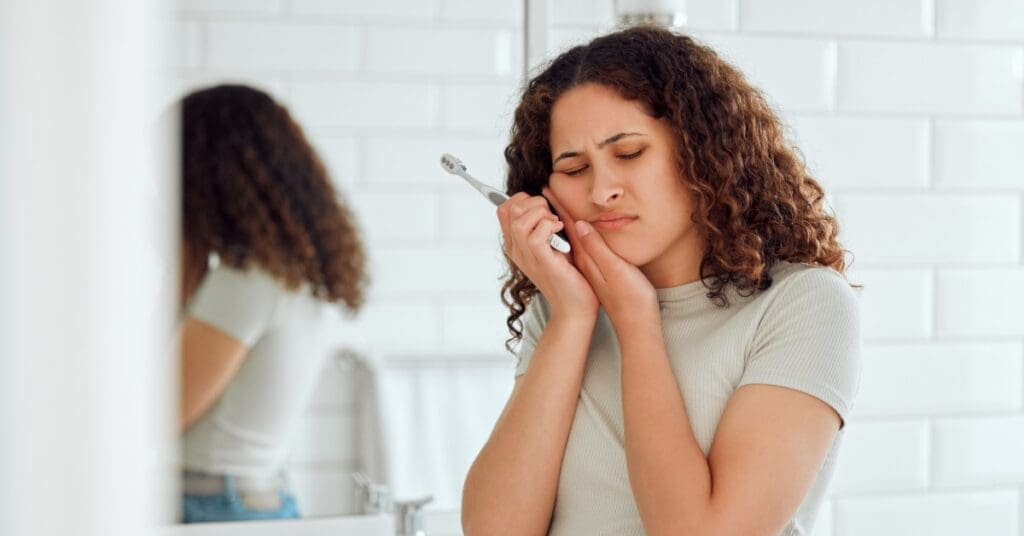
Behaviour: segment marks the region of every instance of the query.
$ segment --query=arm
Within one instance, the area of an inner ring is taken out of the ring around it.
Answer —
[[[248,351],[265,331],[277,306],[281,288],[271,276],[259,270],[241,270],[222,265],[206,274],[188,301],[185,319],[180,329],[181,351],[181,430],[186,429],[207,410],[221,395],[241,365]]]
[[[565,447],[576,409],[590,343],[598,312],[597,298],[575,264],[582,261],[576,248],[574,230],[566,229],[575,252],[568,256],[554,251],[548,244],[549,237],[564,225],[550,212],[546,198],[518,192],[497,208],[506,256],[531,280],[540,292],[529,305],[539,306],[541,295],[550,302],[550,318],[545,325],[530,316],[524,324],[524,333],[531,345],[535,342],[526,371],[520,377],[490,437],[471,467],[463,489],[462,523],[467,536],[510,534],[545,534],[550,524]]]
[[[180,409],[180,428],[183,432],[196,421],[221,395],[243,362],[248,350],[246,346],[225,332],[201,320],[188,315],[181,329],[181,386]]]
[[[565,447],[577,405],[587,355],[596,317],[554,315],[539,340],[526,373],[518,378],[514,389],[489,439],[474,462],[465,481],[462,509],[462,523],[466,536],[512,534],[545,534],[551,519]]]
[[[731,398],[717,428],[710,454],[706,459],[691,430],[686,409],[666,353],[657,315],[618,329],[622,351],[622,385],[627,463],[631,484],[645,528],[649,534],[777,535],[796,511],[819,470],[840,425],[840,417],[829,405],[808,394],[782,387],[766,385],[746,385],[737,390]]]

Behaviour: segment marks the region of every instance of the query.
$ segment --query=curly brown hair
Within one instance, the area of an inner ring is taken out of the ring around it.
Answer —
[[[181,137],[182,159],[182,233],[186,254],[186,274],[193,270],[204,274],[209,253],[217,253],[221,262],[240,269],[255,264],[294,289],[304,282],[310,283],[315,297],[332,302],[343,301],[353,313],[361,307],[368,279],[365,270],[366,257],[353,216],[329,180],[324,166],[287,110],[262,91],[242,85],[220,85],[191,93],[183,99]]]
[[[781,260],[831,267],[843,275],[846,265],[843,249],[837,239],[839,229],[836,219],[824,210],[824,190],[809,174],[799,152],[785,140],[782,123],[759,91],[747,82],[741,72],[691,37],[653,26],[639,26],[608,34],[563,52],[528,82],[515,113],[510,142],[504,151],[508,167],[507,192],[540,195],[553,170],[549,134],[552,106],[567,90],[591,82],[613,89],[625,99],[639,101],[651,116],[665,121],[678,141],[676,155],[683,175],[679,178],[692,193],[695,205],[691,218],[708,243],[699,266],[709,298],[720,307],[729,307],[725,287],[731,283],[743,297],[771,286],[770,268]],[[518,321],[538,289],[505,254],[508,269],[501,293],[502,302],[509,308],[507,349],[523,337]]]

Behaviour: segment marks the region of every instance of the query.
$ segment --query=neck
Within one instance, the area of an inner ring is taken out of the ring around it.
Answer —
[[[668,288],[678,286],[701,280],[700,266],[706,247],[706,242],[694,229],[680,237],[678,241],[665,250],[662,255],[640,268],[655,289]]]

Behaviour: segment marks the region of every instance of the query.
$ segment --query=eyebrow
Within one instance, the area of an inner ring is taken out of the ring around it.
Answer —
[[[611,143],[618,141],[626,137],[633,136],[644,136],[644,134],[636,132],[621,132],[611,136],[598,144],[597,147],[600,149]],[[578,151],[565,151],[558,155],[552,163],[552,165],[556,164],[560,159],[567,158],[578,156],[582,153]]]

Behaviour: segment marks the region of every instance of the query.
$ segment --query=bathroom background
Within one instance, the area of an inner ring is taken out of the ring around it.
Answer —
[[[962,535],[1024,536],[1024,167],[1024,0],[688,0],[682,27],[736,63],[774,102],[841,220],[841,242],[854,253],[850,279],[863,283],[864,352],[861,389],[828,499],[819,515],[813,536]],[[300,502],[311,517],[353,513],[353,469],[386,470],[396,496],[435,495],[431,510],[457,510],[462,480],[511,390],[513,356],[504,351],[506,311],[498,299],[502,266],[494,210],[462,181],[441,171],[437,157],[445,151],[461,157],[477,177],[499,186],[503,180],[503,149],[524,68],[524,3],[498,0],[393,0],[374,2],[315,0],[170,0],[166,11],[143,13],[146,20],[171,22],[166,54],[174,58],[166,84],[152,89],[163,107],[193,88],[234,80],[264,88],[287,103],[325,159],[334,179],[360,220],[370,253],[373,281],[366,309],[355,322],[338,316],[337,348],[303,423],[289,466]],[[4,382],[3,422],[13,423],[1,473],[32,482],[31,462],[48,453],[84,457],[50,445],[34,455],[35,445],[101,434],[103,418],[93,416],[68,433],[41,409],[25,410],[26,401],[71,400],[89,390],[64,380],[36,395]],[[19,330],[19,322],[44,322],[50,313],[18,305],[18,297],[32,301],[18,283],[33,274],[32,267],[4,261],[0,291],[16,300],[3,311],[3,377],[26,383],[44,365],[61,378],[88,378],[88,369],[65,367],[64,346],[44,346],[51,365],[16,363],[40,332]],[[5,253],[31,250],[18,217],[35,218],[50,190],[25,190],[11,132],[5,129],[0,202]],[[542,44],[550,55],[614,26],[613,0],[551,0]],[[3,3],[5,68],[32,63],[12,45],[43,39],[9,28],[14,3]],[[0,527],[18,528],[19,495],[42,487],[3,488]],[[354,381],[353,351],[377,366],[376,385]],[[8,87],[1,104],[10,116],[31,94]],[[111,17],[142,8],[106,5],[99,13]],[[133,455],[139,468],[154,464],[150,451]],[[59,15],[58,30],[73,28],[75,15]],[[33,70],[4,70],[6,81]],[[93,335],[73,330],[68,343]],[[51,234],[70,225],[70,219],[46,229]],[[106,196],[78,187],[91,200]],[[135,371],[136,377],[152,380],[152,371]],[[42,293],[54,299],[65,287]],[[155,278],[160,268],[142,265]],[[73,52],[49,50],[50,58]]]

